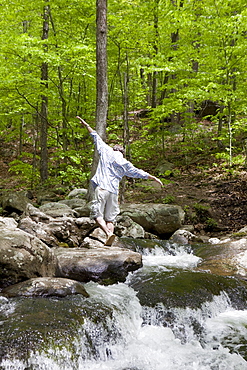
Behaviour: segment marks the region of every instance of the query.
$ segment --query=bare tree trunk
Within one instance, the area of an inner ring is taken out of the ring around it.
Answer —
[[[155,55],[159,54],[158,53],[158,49],[159,29],[159,25],[158,20],[159,22],[158,13],[159,0],[155,0],[154,19],[154,23],[155,37],[154,44],[153,46]],[[151,106],[152,108],[156,108],[157,104],[157,79],[158,75],[157,71],[154,71],[152,77],[152,99]]]
[[[96,131],[102,138],[104,141],[106,138],[106,123],[108,107],[108,92],[107,69],[107,0],[96,0],[96,95],[97,93],[96,102]],[[91,178],[95,173],[98,162],[98,155],[95,149],[92,168],[91,173]],[[88,200],[91,200],[93,196],[93,189],[90,184],[88,192]]]
[[[40,130],[40,136],[41,154],[40,169],[41,183],[43,183],[47,180],[48,176],[48,158],[47,141],[48,119],[48,97],[44,94],[42,94],[41,99],[41,110],[40,117],[41,115]],[[49,5],[44,5],[43,23],[43,27],[42,40],[48,39],[49,27]],[[42,85],[46,88],[48,88],[48,64],[45,62],[43,62],[41,68],[41,77]],[[44,48],[47,49],[47,45],[44,45]]]
[[[64,152],[67,151],[68,146],[67,129],[67,103],[65,98],[63,82],[62,69],[60,65],[59,65],[57,69],[58,71],[58,78],[59,82],[58,87],[59,95],[61,100],[62,108],[62,139],[63,137],[62,144]],[[55,26],[52,15],[50,10],[49,15],[49,17],[53,33],[56,39],[56,37],[57,33],[55,27]],[[65,161],[66,163],[67,159],[65,156]],[[56,49],[58,46],[56,42],[56,44]]]
[[[22,155],[23,147],[23,132],[24,122],[25,124],[24,119],[24,113],[21,117],[20,124],[19,139],[19,153],[20,157]]]
[[[128,76],[125,72],[124,75],[124,92],[123,96],[124,104],[124,111],[123,115],[124,121],[124,128],[123,137],[124,145],[126,153],[126,156],[129,160],[131,155],[130,150],[130,146],[129,137],[130,139],[129,133],[128,114]],[[124,177],[121,188],[120,189],[119,200],[120,198],[120,203],[124,203],[125,198],[126,182],[126,177]]]
[[[108,107],[108,93],[107,70],[107,0],[96,0],[97,13],[96,20],[97,23],[96,28],[96,88],[97,92],[96,105],[96,130],[99,135],[104,139],[106,138],[106,123]]]

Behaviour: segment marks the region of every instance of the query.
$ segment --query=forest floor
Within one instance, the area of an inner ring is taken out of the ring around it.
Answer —
[[[169,203],[179,205],[185,210],[187,224],[193,224],[196,232],[214,235],[235,233],[247,225],[247,172],[243,171],[233,178],[232,177],[221,179],[216,176],[211,176],[210,172],[206,173],[194,168],[189,168],[180,175],[170,179],[169,183],[164,185],[162,189],[158,186],[152,192],[149,187],[141,191],[135,190],[126,195],[126,202],[130,201],[162,203]]]

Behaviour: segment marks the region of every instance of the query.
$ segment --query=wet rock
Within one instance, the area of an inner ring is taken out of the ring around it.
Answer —
[[[203,259],[202,263],[198,267],[199,269],[203,269],[211,272],[215,274],[226,276],[234,276],[238,275],[247,276],[247,239],[243,238],[238,240],[232,240],[228,238],[221,239],[215,238],[209,239],[210,243],[205,246],[201,246],[194,250],[196,254]]]
[[[23,282],[18,283],[3,289],[2,294],[8,298],[13,297],[21,296],[30,297],[35,296],[48,297],[52,296],[63,297],[74,294],[81,294],[86,297],[90,297],[81,283],[73,280],[63,278],[47,277],[42,277],[40,278],[33,278]]]
[[[142,306],[155,307],[159,310],[163,306],[168,308],[171,315],[173,311],[173,308],[182,307],[186,309],[190,308],[197,309],[207,302],[211,301],[222,292],[226,292],[230,298],[232,303],[241,309],[246,308],[247,290],[247,282],[226,276],[221,276],[200,271],[192,271],[180,270],[172,274],[168,272],[156,275],[151,272],[147,275],[143,270],[137,272],[137,278],[130,286],[135,290]],[[162,323],[165,326],[170,318],[166,317]],[[158,310],[158,317],[162,316]]]
[[[188,243],[196,239],[196,236],[190,232],[186,230],[180,229],[176,231],[175,232],[170,239],[173,242],[180,244],[190,244]]]
[[[89,282],[90,280],[105,284],[120,282],[124,281],[130,271],[134,271],[142,267],[142,258],[141,254],[129,250],[116,247],[103,247],[94,249],[80,248],[67,249],[61,248],[56,248],[55,251],[58,261],[58,267],[59,271],[57,276],[63,277],[83,282]]]
[[[193,231],[193,227],[190,226],[192,225],[185,225],[185,229],[184,226],[180,229],[175,231],[173,235],[171,236],[170,241],[180,244],[184,244],[185,245],[194,242],[202,243],[203,242],[203,238],[199,235],[199,236],[194,234],[192,231]],[[208,238],[206,240],[208,243]]]

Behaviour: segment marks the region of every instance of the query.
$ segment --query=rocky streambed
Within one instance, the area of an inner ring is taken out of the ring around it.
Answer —
[[[41,205],[37,207],[31,203],[25,193],[9,193],[2,197],[1,203],[7,217],[0,217],[0,288],[3,295],[11,297],[15,296],[65,296],[71,294],[88,294],[83,289],[83,284],[92,281],[106,285],[125,281],[128,274],[142,267],[142,254],[124,243],[125,238],[154,240],[163,239],[169,239],[175,243],[185,244],[196,243],[195,252],[202,260],[197,268],[221,275],[238,275],[245,276],[247,269],[247,242],[244,228],[236,237],[214,238],[209,239],[210,248],[203,248],[205,238],[194,234],[192,226],[184,225],[184,213],[181,206],[161,204],[126,204],[121,207],[121,212],[117,220],[116,231],[117,238],[111,247],[104,246],[105,236],[90,218],[90,205],[85,200],[86,189],[75,189],[65,199],[58,201],[43,200]]]

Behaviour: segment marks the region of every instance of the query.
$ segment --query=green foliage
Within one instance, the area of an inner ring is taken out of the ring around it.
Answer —
[[[87,183],[89,177],[89,173],[83,173],[77,168],[71,165],[68,165],[65,170],[60,170],[56,178],[58,184],[60,183],[67,184],[75,186],[80,186]]]
[[[218,226],[218,224],[216,220],[212,218],[208,218],[205,223],[206,225],[206,229],[208,230],[212,230]]]
[[[38,185],[39,181],[39,172],[34,167],[32,164],[24,162],[21,159],[17,159],[9,163],[9,171],[14,173],[18,175],[19,181],[19,185],[25,186],[28,188],[33,188]]]
[[[247,150],[243,148],[243,142],[247,136],[246,116],[247,112],[246,81],[247,46],[246,29],[247,10],[244,0],[231,1],[211,0],[174,2],[162,0],[140,1],[114,0],[108,3],[108,82],[109,88],[108,137],[111,142],[116,142],[123,137],[124,80],[127,76],[128,111],[149,108],[152,114],[141,119],[135,117],[129,121],[131,144],[130,150],[133,162],[141,167],[149,166],[152,157],[153,168],[169,151],[173,153],[174,165],[188,165],[196,161],[199,166],[202,156],[215,156],[215,163],[230,172],[229,166],[244,165]],[[41,97],[44,93],[48,100],[48,143],[49,173],[56,181],[78,183],[88,180],[93,149],[74,117],[80,114],[92,125],[94,121],[96,89],[95,38],[95,2],[55,0],[50,3],[49,35],[47,40],[41,40],[43,21],[42,17],[44,2],[12,0],[2,0],[0,65],[0,139],[10,143],[19,139],[21,145],[32,144],[30,151],[35,156],[40,156],[40,115]],[[10,164],[10,171],[21,177],[23,181],[34,186],[40,181],[36,163],[40,159],[35,157],[36,161],[19,159]],[[209,115],[212,125],[207,127],[194,118],[194,112],[207,99],[221,104],[221,111],[213,118]],[[48,87],[41,83],[41,63],[48,63]],[[163,175],[167,177],[176,175],[168,170]],[[221,141],[222,150],[215,144]]]
[[[162,199],[162,203],[167,204],[175,203],[176,198],[174,196],[167,194],[167,195],[166,197]]]
[[[195,203],[194,206],[194,208],[197,212],[202,214],[209,211],[209,207],[210,206],[199,203]]]

